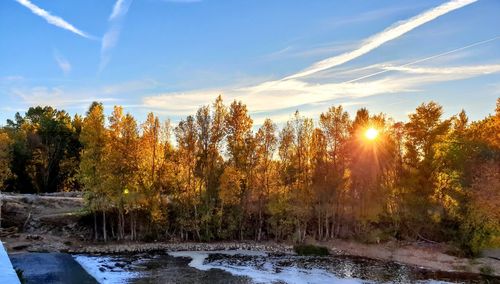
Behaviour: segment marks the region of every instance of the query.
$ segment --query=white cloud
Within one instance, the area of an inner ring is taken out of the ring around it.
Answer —
[[[94,101],[107,102],[117,101],[113,98],[99,97],[86,97],[82,94],[69,93],[61,87],[33,87],[29,88],[13,88],[10,93],[15,96],[19,97],[24,104],[28,106],[50,106],[58,108],[78,106],[87,105]]]
[[[54,58],[56,61],[59,67],[63,72],[66,76],[67,75],[71,72],[72,67],[69,61],[60,54],[58,51],[54,52]]]
[[[56,26],[67,30],[86,38],[93,39],[93,37],[86,33],[78,29],[60,17],[51,14],[47,11],[37,6],[28,0],[16,0],[17,2],[31,10],[35,14],[45,19],[49,23]]]
[[[453,0],[418,15],[405,21],[397,23],[385,30],[369,38],[362,43],[360,47],[352,51],[348,52],[317,62],[308,68],[304,70],[284,78],[284,80],[300,78],[343,64],[361,56],[377,48],[387,42],[395,39],[411,31],[416,28],[441,16],[475,2],[478,0]]]
[[[99,71],[102,71],[106,67],[109,62],[111,58],[110,52],[116,45],[118,41],[121,32],[122,26],[122,21],[125,17],[133,0],[117,0],[114,5],[111,13],[109,17],[109,25],[108,29],[104,35],[102,39],[101,46],[101,58],[99,67]]]

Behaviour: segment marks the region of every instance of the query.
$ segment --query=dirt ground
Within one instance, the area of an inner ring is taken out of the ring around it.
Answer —
[[[500,276],[500,260],[492,257],[484,257],[471,259],[458,257],[448,254],[449,248],[443,244],[438,244],[418,242],[390,242],[378,244],[364,244],[352,241],[338,240],[324,242],[319,242],[316,244],[328,247],[333,253],[359,256],[396,262],[436,270],[448,271],[480,273],[487,270],[494,275]]]

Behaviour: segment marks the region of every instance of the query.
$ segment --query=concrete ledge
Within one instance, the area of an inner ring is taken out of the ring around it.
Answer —
[[[20,281],[18,277],[16,272],[13,267],[9,257],[3,245],[3,242],[0,241],[0,283],[11,284],[20,284]]]

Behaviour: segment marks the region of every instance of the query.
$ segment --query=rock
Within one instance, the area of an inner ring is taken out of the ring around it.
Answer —
[[[28,240],[42,240],[43,238],[42,236],[38,235],[27,235],[26,238]]]
[[[12,249],[15,250],[24,250],[29,247],[31,246],[28,244],[20,244],[22,245],[13,246]]]

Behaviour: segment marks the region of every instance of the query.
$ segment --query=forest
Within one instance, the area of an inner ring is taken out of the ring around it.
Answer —
[[[410,114],[405,122],[399,122],[382,113],[373,114],[363,107],[352,116],[341,106],[332,106],[315,120],[302,116],[298,110],[280,127],[269,119],[255,127],[246,105],[240,101],[234,101],[227,106],[219,95],[213,104],[200,107],[195,114],[188,116],[175,125],[168,120],[162,121],[152,112],[142,124],[119,106],[115,106],[109,118],[105,114],[103,103],[93,102],[85,115],[70,116],[67,112],[50,107],[31,107],[23,115],[18,113],[0,128],[0,189],[11,192],[35,193],[83,191],[86,203],[86,213],[95,241],[139,240],[210,241],[224,240],[287,241],[302,243],[308,239],[325,240],[345,238],[374,243],[390,240],[421,240],[452,243],[468,256],[476,254],[484,247],[500,247],[500,97],[490,116],[471,122],[464,111],[450,117],[444,117],[444,109],[435,102],[422,103]]]

